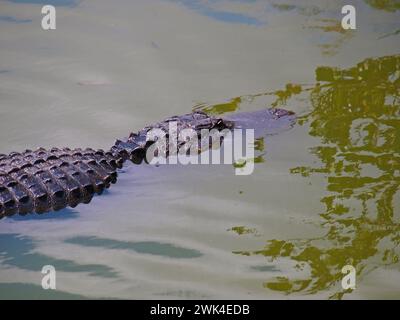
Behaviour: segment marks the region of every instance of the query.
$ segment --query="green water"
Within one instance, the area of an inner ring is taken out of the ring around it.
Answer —
[[[340,25],[342,1],[112,1],[57,1],[57,30],[44,32],[40,27],[40,1],[0,1],[0,151],[4,153],[27,148],[59,146],[105,148],[131,131],[171,115],[201,109],[214,114],[256,110],[271,106],[289,109],[298,115],[297,123],[291,130],[259,139],[255,144],[258,151],[254,173],[249,176],[235,176],[233,166],[129,166],[120,173],[118,183],[90,204],[42,216],[12,217],[0,221],[0,298],[151,298],[185,299],[190,298],[322,299],[400,298],[399,248],[400,236],[400,44],[400,5],[398,1],[357,1],[357,30],[344,31]],[[57,291],[41,289],[41,267],[47,264],[55,266],[57,273]],[[342,267],[349,264],[357,270],[356,289],[341,289]]]

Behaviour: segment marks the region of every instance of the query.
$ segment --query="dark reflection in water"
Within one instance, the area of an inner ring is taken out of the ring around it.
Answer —
[[[95,247],[99,247],[107,249],[124,249],[134,251],[134,252],[148,254],[162,256],[173,258],[196,258],[202,256],[202,253],[196,250],[179,247],[175,246],[171,244],[155,242],[156,241],[131,242],[109,239],[94,237],[81,236],[68,239],[65,242],[73,244],[77,244],[82,246]]]
[[[329,67],[319,67],[316,71],[317,84],[308,88],[302,87],[289,95],[285,101],[278,101],[277,105],[283,105],[291,96],[302,95],[309,100],[313,110],[299,119],[299,125],[309,124],[309,135],[320,138],[320,144],[309,151],[319,159],[321,166],[300,166],[291,169],[291,173],[309,177],[313,175],[320,175],[326,179],[326,195],[319,200],[325,205],[325,211],[319,214],[322,220],[320,226],[327,232],[321,238],[285,240],[271,239],[263,249],[254,251],[240,251],[234,253],[246,255],[253,254],[264,255],[272,260],[291,259],[302,274],[297,279],[294,275],[278,277],[274,280],[265,282],[264,287],[289,294],[297,292],[314,293],[330,288],[335,292],[330,298],[340,298],[351,290],[343,291],[339,285],[343,275],[340,271],[344,265],[351,264],[356,268],[359,281],[366,274],[377,268],[392,265],[398,265],[399,259],[400,228],[399,219],[394,210],[399,207],[399,196],[398,192],[400,183],[400,56],[396,55],[373,59],[368,59],[351,68],[343,70]],[[304,277],[304,271],[309,275]]]
[[[59,290],[44,290],[41,286],[37,285],[22,283],[0,283],[0,300],[25,300],[23,299],[31,300],[31,299],[35,300],[39,299],[43,300],[47,299],[54,300],[72,300],[85,299],[84,296],[61,291]],[[23,292],[23,295],[20,294]]]
[[[107,266],[98,264],[78,264],[72,260],[59,259],[38,253],[31,252],[36,248],[34,242],[28,237],[15,234],[0,234],[0,255],[3,264],[12,266],[27,270],[40,271],[44,265],[53,265],[57,271],[76,272],[85,272],[92,276],[107,278],[113,278],[119,275],[111,268]]]
[[[45,214],[38,214],[34,213],[25,215],[15,215],[7,217],[7,219],[18,220],[16,221],[37,220],[51,220],[55,219],[60,220],[65,220],[77,218],[79,216],[78,211],[68,208],[66,208],[59,211],[54,212],[56,211],[49,212]]]
[[[65,208],[58,211],[49,211],[44,214],[40,214],[32,213],[25,215],[20,215],[16,214],[11,216],[8,216],[7,219],[15,220],[19,221],[36,220],[55,220],[53,219],[61,220],[65,220],[74,219],[79,217],[79,212],[77,209],[69,208]],[[104,190],[101,196],[103,198],[110,195],[110,191],[108,190]],[[117,173],[124,173],[125,171],[121,169]],[[100,195],[94,195],[93,199],[94,199]]]

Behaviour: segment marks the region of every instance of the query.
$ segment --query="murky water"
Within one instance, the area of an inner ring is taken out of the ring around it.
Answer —
[[[0,221],[0,298],[307,298],[400,298],[399,246],[400,238],[400,55],[400,6],[398,1],[357,1],[357,30],[344,31],[340,26],[342,1],[152,1],[15,1],[0,1],[0,151],[4,153],[38,147],[58,146],[108,148],[115,139],[170,115],[186,113],[197,107],[216,114],[261,109],[272,105],[295,111],[299,117],[294,129],[258,140],[257,147],[263,155],[257,158],[254,175],[236,177],[233,166],[128,166],[120,172],[118,183],[90,204],[49,214],[7,218]],[[41,4],[55,4],[57,11],[57,30],[41,30]],[[55,266],[57,273],[57,291],[41,289],[41,267],[48,264]],[[342,290],[342,266],[352,264],[357,271],[356,290]]]

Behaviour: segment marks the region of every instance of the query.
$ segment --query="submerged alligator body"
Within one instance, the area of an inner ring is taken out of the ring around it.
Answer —
[[[257,119],[263,128],[268,128],[269,123],[273,127],[275,121],[288,121],[289,126],[293,121],[294,117],[292,112],[280,109],[268,109],[266,110],[240,114],[222,118],[210,116],[203,112],[197,111],[181,116],[175,116],[145,128],[136,133],[131,133],[128,138],[116,141],[114,146],[107,152],[102,150],[84,149],[55,148],[48,150],[41,148],[35,151],[27,150],[21,153],[13,152],[7,155],[0,154],[0,218],[17,214],[23,215],[34,212],[41,213],[52,211],[57,211],[66,207],[75,207],[81,203],[89,203],[95,194],[100,194],[117,180],[117,171],[128,159],[138,165],[145,159],[147,149],[156,141],[150,140],[147,134],[151,129],[157,128],[167,132],[170,121],[176,122],[178,134],[182,129],[193,128],[198,135],[202,129],[216,129],[220,131],[225,129],[244,128],[250,128],[252,119]]]

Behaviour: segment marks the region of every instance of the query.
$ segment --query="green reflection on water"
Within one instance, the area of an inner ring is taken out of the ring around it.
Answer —
[[[365,0],[365,3],[376,9],[382,10],[390,12],[393,12],[397,10],[400,10],[400,2],[397,0]]]
[[[245,226],[236,226],[229,229],[228,230],[228,231],[232,231],[238,234],[238,235],[249,234],[253,234],[257,235],[257,230],[254,228],[249,228]]]
[[[314,293],[329,289],[334,292],[330,298],[340,298],[348,291],[341,290],[340,281],[344,275],[340,272],[344,265],[351,264],[356,268],[359,282],[369,272],[377,268],[399,263],[400,223],[393,209],[400,204],[395,192],[399,191],[400,179],[400,54],[374,59],[367,59],[352,68],[343,70],[327,67],[319,67],[316,71],[317,84],[297,91],[295,95],[306,95],[312,107],[312,112],[298,118],[298,123],[302,125],[309,124],[309,135],[320,138],[320,145],[311,148],[310,152],[320,160],[321,166],[300,166],[290,169],[291,173],[311,178],[314,174],[323,176],[326,182],[326,195],[319,200],[325,205],[325,211],[319,214],[321,218],[320,227],[327,232],[319,238],[284,240],[270,239],[263,249],[255,251],[242,251],[234,253],[245,255],[255,254],[266,256],[272,260],[283,259],[290,259],[302,275],[298,277],[282,276],[264,283],[264,287],[288,294],[297,292]],[[277,97],[277,106],[284,104],[293,94],[282,100],[282,94]]]
[[[209,114],[216,115],[225,114],[223,113],[233,112],[238,110],[242,101],[242,97],[236,97],[225,103],[215,104],[211,105],[207,105],[201,104],[195,107],[195,109],[200,109]]]

